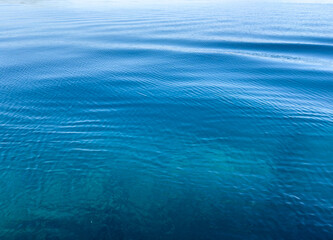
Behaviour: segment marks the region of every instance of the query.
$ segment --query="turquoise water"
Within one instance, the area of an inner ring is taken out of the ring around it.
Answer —
[[[222,3],[215,2],[149,3],[135,2],[124,4],[111,2],[49,1],[16,1],[0,2],[0,239],[53,239],[273,239],[333,239],[333,4],[278,3]]]

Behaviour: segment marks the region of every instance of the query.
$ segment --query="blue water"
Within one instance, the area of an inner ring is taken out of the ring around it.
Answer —
[[[7,1],[0,2],[0,240],[143,239],[333,239],[333,4],[295,3],[244,3],[207,1],[158,3],[134,1],[123,4],[119,2],[41,1]]]

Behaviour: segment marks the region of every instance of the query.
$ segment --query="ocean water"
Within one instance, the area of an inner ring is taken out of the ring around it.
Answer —
[[[8,1],[0,1],[0,240],[143,239],[333,239],[333,4],[278,2],[255,3],[211,1],[153,2],[134,1],[125,3],[106,1],[93,2],[73,0],[69,1]]]

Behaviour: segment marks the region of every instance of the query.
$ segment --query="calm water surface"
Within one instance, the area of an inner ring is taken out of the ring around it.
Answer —
[[[91,5],[77,1],[17,1],[0,1],[0,238],[4,240],[143,239],[333,239],[333,4],[272,3],[268,4],[198,2],[159,4],[142,4],[138,2],[126,5],[102,2]]]

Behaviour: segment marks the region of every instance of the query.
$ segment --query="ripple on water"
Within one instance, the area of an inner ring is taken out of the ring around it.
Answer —
[[[35,1],[22,4],[0,3],[0,42],[0,211],[0,239],[245,239],[331,239],[333,230],[332,219],[333,154],[332,41],[333,5],[292,3],[242,4],[235,6],[225,3],[160,4],[124,6],[102,3],[87,7],[79,6],[74,3]]]

